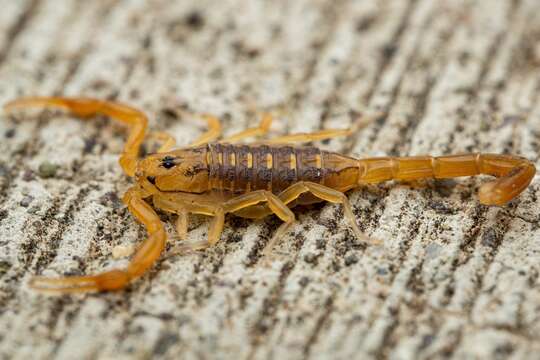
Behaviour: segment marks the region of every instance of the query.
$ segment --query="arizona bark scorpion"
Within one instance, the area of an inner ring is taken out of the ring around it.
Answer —
[[[295,142],[308,142],[353,134],[361,125],[342,130],[330,129],[308,134],[286,135],[257,144],[239,145],[233,144],[247,137],[260,136],[268,132],[272,117],[268,114],[264,115],[259,127],[251,128],[219,141],[221,127],[218,118],[204,114],[209,130],[189,146],[176,150],[170,150],[176,144],[171,136],[160,133],[163,144],[156,153],[139,160],[139,151],[147,126],[147,118],[141,111],[119,103],[86,98],[30,97],[15,100],[5,105],[5,111],[37,106],[65,109],[82,119],[99,114],[108,116],[129,126],[129,135],[119,162],[125,173],[136,180],[136,184],[127,191],[123,199],[129,210],[147,229],[148,237],[139,247],[125,270],[116,269],[91,276],[75,276],[55,279],[40,277],[33,278],[29,284],[33,288],[42,291],[63,292],[106,291],[124,288],[129,282],[145,273],[156,261],[164,249],[167,237],[165,229],[159,217],[146,199],[151,200],[155,208],[179,215],[176,226],[180,238],[186,237],[189,213],[212,216],[207,239],[181,243],[179,251],[202,249],[213,245],[220,239],[226,213],[257,220],[273,213],[283,221],[268,244],[267,250],[287,231],[296,218],[290,208],[297,205],[325,201],[341,204],[345,215],[358,238],[366,239],[356,224],[351,206],[344,192],[360,186],[394,179],[409,181],[430,178],[440,179],[485,174],[499,178],[481,186],[478,193],[480,202],[487,205],[503,205],[517,196],[528,186],[535,174],[535,166],[529,161],[518,156],[489,154],[470,154],[443,156],[385,157],[358,159],[308,146],[295,147],[288,144]]]

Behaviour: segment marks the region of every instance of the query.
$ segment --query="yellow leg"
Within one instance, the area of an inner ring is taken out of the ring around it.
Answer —
[[[266,209],[257,205],[262,202],[267,203],[269,213],[274,213],[284,222],[276,232],[269,243],[270,249],[275,243],[287,230],[294,221],[295,217],[291,210],[275,195],[268,191],[258,190],[234,198],[223,202],[221,205],[209,196],[201,195],[198,200],[196,196],[190,197],[189,195],[184,198],[173,195],[161,193],[154,195],[154,206],[163,210],[179,214],[186,213],[192,213],[206,215],[213,217],[209,232],[208,240],[191,242],[183,242],[175,248],[174,253],[178,253],[193,250],[202,249],[213,245],[218,241],[223,228],[225,213],[249,212],[251,208],[260,208],[267,216]]]
[[[225,213],[223,207],[204,199],[198,201],[183,201],[174,196],[170,196],[166,194],[160,193],[153,196],[154,206],[166,211],[178,214],[177,227],[177,231],[181,239],[185,238],[187,234],[187,228],[188,214],[191,213],[212,216],[213,218],[209,228],[208,240],[199,240],[190,242],[184,241],[180,244],[175,246],[170,253],[173,254],[182,253],[188,251],[203,249],[207,247],[215,245],[219,240],[223,229]]]
[[[266,248],[267,251],[271,250],[279,239],[283,236],[293,223],[295,219],[294,213],[290,210],[282,200],[275,195],[268,191],[258,190],[236,197],[224,203],[224,208],[227,213],[232,212],[238,212],[242,210],[249,211],[249,208],[256,205],[261,202],[266,202],[270,210],[284,222],[274,234]]]
[[[217,139],[221,136],[222,129],[221,124],[218,118],[212,115],[206,114],[202,114],[204,115],[200,115],[203,119],[207,121],[208,130],[204,133],[196,140],[189,145],[191,147],[199,146],[213,141]]]
[[[344,129],[326,129],[311,133],[303,133],[291,134],[282,136],[267,140],[265,140],[265,143],[272,143],[276,144],[281,143],[304,142],[318,141],[343,136],[349,136],[355,133],[365,127],[382,115],[380,114],[369,116],[361,116],[350,128]]]
[[[163,143],[157,151],[157,153],[161,153],[170,151],[176,144],[176,142],[175,138],[171,135],[165,132],[152,132],[149,137],[153,137],[157,139]]]
[[[270,113],[265,113],[262,115],[262,119],[258,127],[250,128],[236,134],[230,136],[221,140],[220,142],[224,142],[231,143],[239,141],[244,139],[250,137],[262,136],[268,132],[272,122],[272,117]]]
[[[139,149],[144,137],[148,120],[144,113],[129,106],[114,102],[98,100],[90,98],[38,97],[29,97],[15,100],[4,105],[4,109],[9,112],[21,108],[34,107],[39,106],[66,109],[78,117],[85,118],[100,114],[108,116],[129,126],[130,130],[128,138],[124,147],[124,151],[119,161],[123,169],[128,176],[133,176],[135,172],[138,158]]]
[[[30,282],[30,287],[39,291],[48,292],[63,293],[93,291],[102,291],[117,290],[125,287],[129,282],[145,273],[155,262],[159,257],[165,246],[166,238],[166,232],[158,216],[155,212],[141,197],[141,193],[139,189],[134,187],[126,192],[123,201],[127,204],[128,208],[137,219],[144,224],[148,232],[148,238],[140,246],[126,269],[120,270],[118,269],[105,272],[97,275],[68,277],[64,278],[49,278],[39,277],[33,278]]]
[[[238,210],[234,212],[234,215],[239,216],[244,218],[255,219],[261,219],[272,214],[273,213],[266,204],[258,204],[256,205],[250,206],[250,207]]]
[[[311,182],[303,182],[303,181],[292,185],[279,194],[279,198],[286,204],[287,204],[295,200],[301,195],[308,192],[321,199],[329,202],[341,204],[344,210],[344,216],[348,219],[355,234],[359,239],[367,243],[374,243],[371,239],[361,232],[356,223],[356,221],[349,201],[345,194],[341,192],[319,184]]]
[[[183,240],[186,238],[188,229],[188,220],[189,215],[187,211],[185,209],[181,209],[178,213],[178,217],[176,223],[176,227],[177,233],[180,239]]]

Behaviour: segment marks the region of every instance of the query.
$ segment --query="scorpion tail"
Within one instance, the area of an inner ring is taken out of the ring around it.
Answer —
[[[442,179],[483,174],[494,176],[498,178],[481,186],[479,190],[479,199],[482,204],[489,205],[503,205],[516,197],[530,184],[536,173],[536,169],[533,163],[526,159],[520,157],[508,155],[486,154],[468,154],[434,157],[428,156],[371,158],[359,160],[359,166],[361,174],[359,181],[366,183],[375,183],[393,179],[406,181],[431,178]]]

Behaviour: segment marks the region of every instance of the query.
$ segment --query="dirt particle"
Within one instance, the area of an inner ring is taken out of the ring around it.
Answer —
[[[35,175],[33,171],[29,170],[25,170],[25,171],[22,177],[23,181],[25,181],[27,182],[35,180]]]
[[[253,47],[251,47],[239,41],[236,41],[232,43],[232,47],[237,54],[239,56],[251,59],[257,58],[261,53],[262,52],[258,49]]]
[[[90,86],[91,89],[97,91],[103,90],[109,87],[109,83],[106,81],[102,79],[97,79],[91,83]]]
[[[28,207],[30,205],[34,198],[32,196],[28,195],[21,200],[19,204],[23,207]]]
[[[382,55],[388,60],[392,58],[396,52],[398,48],[398,46],[394,44],[386,44],[382,49]]]
[[[8,129],[5,133],[5,137],[8,138],[10,138],[14,137],[15,133],[16,135],[16,129],[14,128],[10,128],[12,129]]]
[[[41,178],[51,178],[55,176],[59,167],[59,166],[50,162],[46,161],[39,165],[38,171]]]
[[[314,253],[309,253],[304,256],[304,261],[308,263],[313,264],[316,262],[318,255]]]
[[[325,247],[326,242],[325,239],[319,238],[318,238],[315,243],[317,249],[324,249]]]
[[[435,337],[434,335],[428,334],[429,335],[424,335],[421,342],[420,347],[421,350],[425,349],[431,345],[435,339]]]
[[[97,143],[97,139],[93,137],[91,138],[85,138],[84,141],[84,145],[83,152],[84,154],[88,154],[91,153]]]
[[[8,271],[11,267],[11,265],[9,262],[5,261],[0,261],[0,278],[2,278]]]
[[[39,212],[40,208],[39,206],[35,206],[31,207],[31,208],[27,210],[27,213],[32,214],[37,214]]]
[[[160,337],[155,346],[152,352],[156,355],[162,355],[166,353],[168,349],[179,341],[179,336],[176,334],[171,332],[167,332]]]
[[[499,241],[499,236],[496,230],[492,228],[488,228],[484,233],[481,240],[481,244],[487,247],[496,247]]]
[[[161,112],[161,115],[171,120],[175,120],[179,119],[178,113],[174,109],[167,107],[166,108],[162,108],[160,112]]]
[[[362,32],[366,31],[374,25],[376,18],[373,16],[366,16],[368,17],[363,17],[359,19],[356,25],[356,31],[358,32]]]
[[[348,266],[352,265],[358,262],[358,257],[354,254],[349,254],[345,257],[344,262],[346,266]]]
[[[107,193],[100,197],[99,202],[101,205],[108,207],[113,207],[114,209],[118,209],[122,207],[122,202],[118,196],[116,192],[107,192]]]
[[[507,342],[500,345],[495,348],[495,352],[496,358],[500,358],[503,359],[508,358],[511,356],[514,351],[514,347],[512,344]]]
[[[199,30],[203,28],[205,24],[205,22],[204,18],[199,11],[192,11],[186,16],[185,21],[186,25],[194,30]]]
[[[453,190],[457,185],[458,184],[455,180],[451,179],[437,179],[434,184],[435,184],[434,190],[441,196],[444,197],[448,197],[452,195]]]
[[[453,209],[443,202],[434,200],[429,202],[429,207],[431,208],[436,212],[440,214],[444,214],[446,215],[455,213],[454,209]]]

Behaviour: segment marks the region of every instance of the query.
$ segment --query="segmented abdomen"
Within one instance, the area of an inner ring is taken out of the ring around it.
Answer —
[[[213,143],[208,145],[207,161],[209,170],[210,184],[212,189],[231,191],[235,193],[242,193],[262,189],[278,193],[298,181],[309,181],[323,183],[325,172],[323,164],[323,151],[313,147],[274,146],[264,145],[238,145]]]

